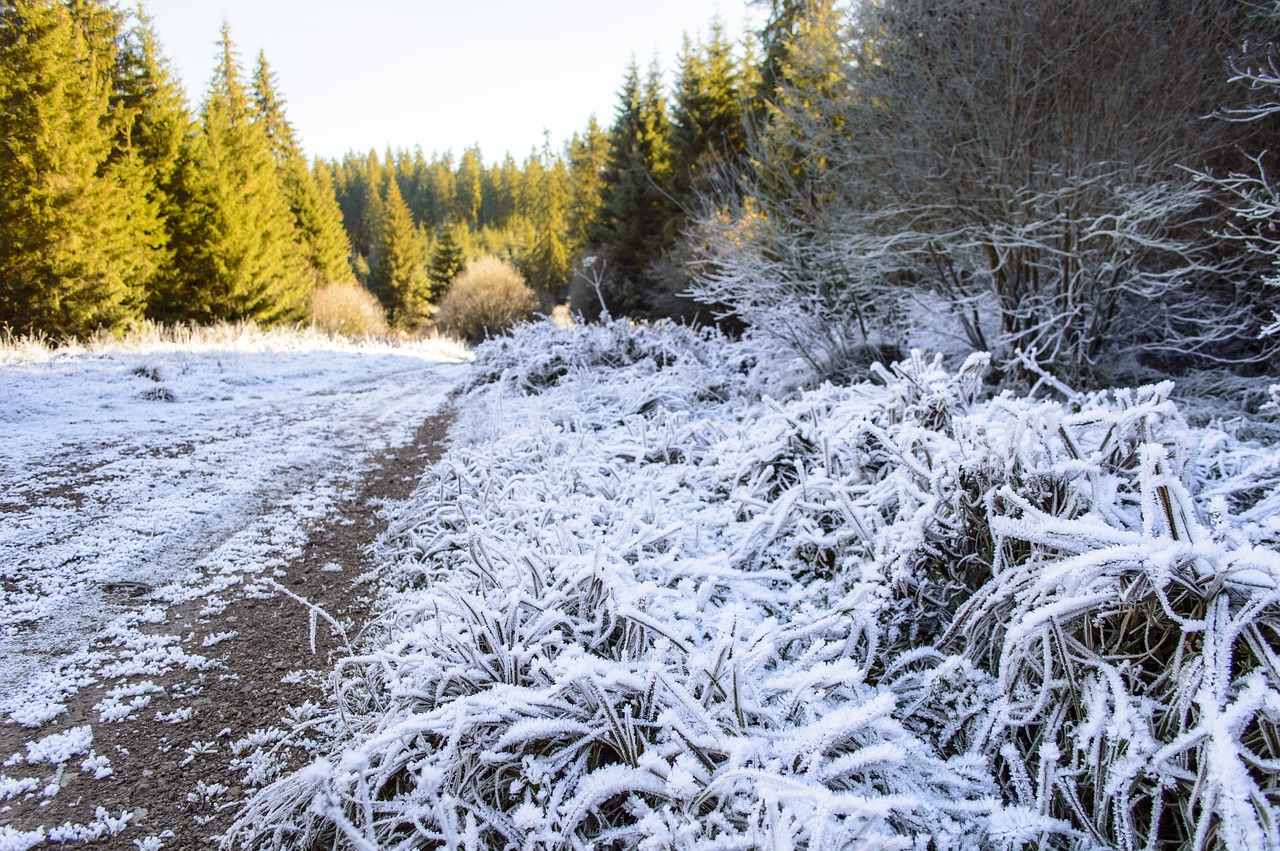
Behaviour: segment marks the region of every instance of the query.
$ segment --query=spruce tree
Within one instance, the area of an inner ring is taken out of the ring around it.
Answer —
[[[184,94],[161,50],[151,18],[140,9],[134,26],[126,32],[116,64],[116,102],[122,114],[119,148],[132,152],[143,160],[152,174],[154,184],[161,186],[168,182],[176,165],[180,146],[191,121]]]
[[[567,170],[562,160],[552,154],[548,138],[544,143],[541,154],[530,157],[526,164],[522,211],[531,228],[531,240],[524,250],[519,265],[529,284],[538,292],[553,300],[559,301],[566,293],[570,264],[569,251],[564,241],[566,230],[566,210],[569,198]]]
[[[680,70],[673,109],[672,150],[672,193],[681,204],[688,204],[695,192],[707,189],[716,162],[732,163],[742,159],[746,148],[746,132],[743,93],[740,89],[740,70],[720,19],[713,21],[709,42],[696,48],[686,38],[680,61]]]
[[[499,228],[508,227],[516,213],[516,198],[521,189],[523,174],[512,155],[508,153],[499,167],[494,170],[496,174],[494,181],[498,187],[493,226]]]
[[[296,227],[306,261],[317,284],[352,280],[353,276],[349,261],[350,245],[341,223],[341,212],[330,184],[320,182],[309,168],[293,128],[284,113],[285,100],[278,94],[275,75],[271,70],[264,53],[260,52],[254,75],[254,99],[256,106],[256,119],[269,141],[281,185]]]
[[[666,190],[670,173],[669,124],[657,66],[652,66],[643,86],[634,60],[627,71],[616,118],[609,134],[609,153],[601,178],[601,204],[593,238],[605,256],[616,282],[608,297],[614,302],[608,306],[616,313],[638,314],[644,312],[646,276],[671,238],[675,211]]]
[[[482,175],[482,162],[479,150],[475,148],[468,148],[464,153],[459,163],[456,179],[456,192],[453,213],[456,220],[465,224],[473,230],[479,230],[483,222],[480,216],[483,198]]]
[[[282,187],[268,137],[258,120],[226,24],[220,37],[220,59],[202,108],[199,133],[194,135],[183,154],[180,193],[185,212],[174,241],[178,278],[164,305],[168,318],[200,320],[251,320],[268,323],[301,319],[305,314],[312,280]]]
[[[759,120],[765,117],[763,111],[767,103],[771,102],[786,79],[786,67],[790,60],[793,39],[803,20],[814,12],[831,5],[830,0],[759,0],[769,4],[770,14],[761,35],[764,51],[760,68],[758,89],[753,118]]]
[[[192,131],[192,120],[185,101],[185,96],[162,53],[151,19],[139,8],[134,26],[126,33],[116,65],[116,100],[121,119],[117,154],[132,157],[145,169],[146,197],[162,224],[163,243],[158,250],[155,274],[146,283],[147,312],[154,315],[161,311],[165,296],[177,274],[174,264],[175,224],[184,214],[176,195],[178,189],[175,183],[187,134]]]
[[[424,266],[423,241],[400,191],[398,181],[390,179],[386,183],[376,221],[374,246],[370,258],[372,289],[386,309],[389,321],[394,325],[407,328],[415,326],[425,311],[432,291]]]
[[[457,192],[457,177],[454,169],[452,155],[449,151],[436,158],[428,165],[424,190],[428,194],[430,214],[428,221],[436,225],[451,219],[454,215]]]
[[[431,301],[436,304],[446,295],[450,284],[466,267],[465,254],[454,235],[455,224],[445,221],[437,228],[430,263],[427,274],[431,285]]]
[[[116,329],[140,317],[144,282],[154,274],[159,223],[146,202],[142,171],[128,157],[112,162],[120,120],[111,105],[121,17],[103,4],[81,2],[67,5],[57,0],[7,0],[0,8],[0,321],[17,330],[79,336],[101,327]]]
[[[572,254],[585,250],[595,227],[601,200],[600,196],[602,175],[609,155],[609,139],[593,114],[584,133],[580,135],[575,132],[568,146],[569,190],[570,195],[566,215],[567,241]]]
[[[310,170],[310,177],[315,186],[316,206],[312,209],[304,209],[296,218],[304,236],[314,248],[308,259],[312,268],[318,272],[320,279],[334,282],[354,280],[354,276],[350,261],[352,251],[350,241],[344,229],[342,211],[338,207],[333,168],[325,161],[317,159]]]
[[[384,178],[383,166],[374,151],[361,155],[350,151],[334,169],[334,182],[344,227],[351,245],[351,256],[354,264],[358,264],[371,253],[374,239],[373,229],[381,203],[381,188]],[[361,277],[362,284],[368,282]]]
[[[784,40],[777,48],[772,74],[774,88],[764,110],[767,121],[757,134],[755,158],[757,179],[773,197],[792,209],[796,219],[804,218],[799,210],[820,207],[832,198],[831,165],[825,152],[835,149],[847,133],[845,117],[829,105],[846,103],[845,68],[854,61],[855,40],[851,38],[842,10],[831,0],[807,0],[789,13],[786,31],[776,35]]]

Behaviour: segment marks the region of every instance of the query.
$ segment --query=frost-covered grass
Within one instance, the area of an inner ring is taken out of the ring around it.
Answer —
[[[989,393],[982,384],[986,358],[975,355],[953,372],[918,355],[854,386],[824,386],[779,402],[756,394],[767,355],[676,328],[610,324],[570,332],[543,323],[481,347],[448,458],[432,467],[380,542],[381,615],[334,672],[336,707],[300,723],[300,733],[330,732],[331,751],[258,793],[225,839],[228,847],[794,848],[1280,848],[1280,452],[1213,428],[1188,426],[1164,384],[1081,397],[1068,404]]]

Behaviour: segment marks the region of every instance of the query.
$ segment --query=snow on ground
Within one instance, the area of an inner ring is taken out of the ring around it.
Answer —
[[[205,657],[143,637],[135,627],[164,617],[165,605],[268,578],[302,546],[306,525],[322,517],[347,493],[375,452],[407,442],[424,419],[437,410],[465,370],[463,349],[442,342],[396,345],[346,343],[307,333],[263,333],[241,328],[175,343],[162,341],[58,350],[12,345],[0,353],[0,598],[0,714],[33,727],[59,715],[68,695],[90,680],[207,664]],[[148,702],[147,694],[129,694],[102,708],[102,716],[126,715]],[[116,645],[109,653],[91,646],[96,642]]]
[[[1280,453],[1213,427],[1190,428],[1164,384],[1055,401],[994,393],[982,383],[988,359],[976,355],[954,370],[917,355],[864,383],[763,397],[761,380],[784,373],[768,351],[671,328],[611,324],[571,331],[536,325],[479,350],[449,453],[395,512],[380,546],[383,615],[364,643],[334,669],[334,703],[305,724],[330,736],[326,752],[256,794],[224,839],[225,847],[445,848],[1018,848],[1209,847],[1280,850]]]

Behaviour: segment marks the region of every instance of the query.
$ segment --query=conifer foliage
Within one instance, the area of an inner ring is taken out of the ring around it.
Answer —
[[[120,114],[112,110],[120,18],[105,8],[84,1],[68,5],[56,0],[10,0],[0,6],[0,320],[16,329],[62,335],[83,333],[99,327],[118,328],[141,316],[145,285],[154,272],[160,238],[156,211],[146,196],[142,159],[119,147]]]
[[[249,319],[267,323],[305,319],[311,289],[320,284],[352,280],[349,252],[330,173],[310,168],[286,116],[271,69],[262,56],[252,82],[247,82],[226,27],[221,34],[218,65],[194,122],[148,18],[142,10],[130,17],[105,0],[11,0],[0,5],[0,323],[15,331],[79,337],[101,329],[116,332],[147,317],[172,321]]]
[[[626,75],[615,121],[609,133],[609,156],[601,177],[599,214],[594,239],[604,247],[616,278],[615,286],[611,288],[608,306],[613,313],[640,313],[644,307],[644,272],[658,257],[671,238],[664,225],[673,218],[670,196],[664,191],[671,174],[670,122],[657,68],[652,66],[643,84],[634,60]]]
[[[395,325],[412,326],[425,309],[430,292],[430,284],[426,272],[423,242],[393,175],[385,184],[384,196],[375,209],[373,252],[370,259],[373,290],[387,311],[390,321]]]
[[[177,273],[172,304],[177,318],[276,321],[301,319],[312,280],[281,183],[269,135],[255,108],[228,30],[224,25],[220,43],[220,59],[201,111],[199,131],[190,139],[184,182],[186,214],[178,225],[179,237],[175,260]]]
[[[350,245],[342,226],[341,216],[328,172],[320,166],[313,173],[308,167],[305,155],[284,112],[285,101],[277,92],[277,82],[264,54],[260,52],[254,74],[253,91],[258,120],[266,133],[277,167],[279,180],[294,220],[309,268],[318,283],[347,281],[353,278],[349,261]]]

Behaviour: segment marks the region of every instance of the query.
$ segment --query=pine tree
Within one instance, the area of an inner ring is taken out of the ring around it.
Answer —
[[[226,24],[220,38],[220,59],[201,111],[200,130],[190,141],[181,162],[180,200],[185,210],[174,241],[178,277],[164,302],[163,313],[169,319],[283,321],[301,319],[305,312],[312,280],[282,187],[269,140],[256,116]]]
[[[431,285],[431,301],[436,304],[446,295],[450,284],[466,267],[465,254],[454,235],[455,225],[450,222],[444,222],[437,228],[428,274]]]
[[[353,276],[349,261],[350,245],[341,223],[341,213],[331,186],[320,182],[309,168],[293,128],[284,113],[285,100],[278,95],[276,80],[264,54],[260,52],[254,75],[254,98],[256,106],[256,121],[263,130],[269,142],[285,197],[294,219],[305,257],[317,285],[351,280]]]
[[[412,220],[412,215],[401,193],[397,180],[387,180],[376,223],[374,247],[370,257],[372,288],[387,311],[389,322],[400,327],[413,327],[425,312],[431,292],[424,265],[422,237]]]
[[[642,87],[637,66],[633,60],[625,78],[616,119],[609,133],[609,154],[601,179],[601,204],[593,240],[601,249],[617,282],[610,295],[614,303],[609,305],[613,312],[633,314],[643,312],[645,279],[651,264],[657,260],[671,236],[668,226],[674,219],[675,212],[665,190],[670,174],[669,124],[657,66],[652,66]]]
[[[101,327],[115,329],[140,317],[144,282],[153,275],[160,233],[154,212],[146,202],[141,170],[127,157],[112,161],[119,123],[111,104],[121,17],[103,4],[81,2],[65,5],[57,0],[7,0],[0,8],[0,321],[17,330],[80,335]]]

